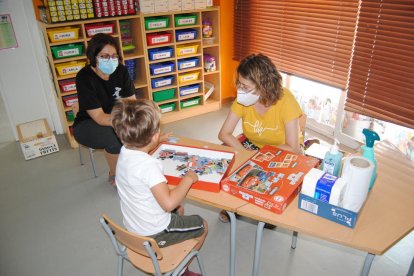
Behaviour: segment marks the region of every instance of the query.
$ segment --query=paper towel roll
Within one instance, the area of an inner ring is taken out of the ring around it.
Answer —
[[[370,182],[372,174],[374,169],[374,165],[372,161],[364,157],[360,156],[354,156],[352,157],[345,158],[341,177],[347,182],[347,186],[342,206],[344,208],[355,212],[359,212],[367,196]]]

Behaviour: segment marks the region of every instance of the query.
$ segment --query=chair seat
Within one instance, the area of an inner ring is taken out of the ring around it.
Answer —
[[[198,242],[198,240],[194,239],[190,239],[183,242],[163,248],[161,250],[163,257],[159,262],[161,272],[164,273],[168,272],[176,268],[179,264],[193,249]],[[127,248],[128,257],[132,264],[138,268],[139,268],[147,273],[154,274],[155,272],[154,266],[150,259]]]

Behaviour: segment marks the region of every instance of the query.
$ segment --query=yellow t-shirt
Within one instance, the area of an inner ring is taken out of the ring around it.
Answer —
[[[291,92],[287,88],[283,88],[283,95],[276,103],[269,108],[263,116],[257,113],[253,105],[247,107],[237,103],[237,100],[232,104],[231,109],[234,113],[242,119],[242,127],[244,135],[253,143],[260,148],[266,145],[271,145],[275,146],[284,144],[286,143],[285,136],[286,138],[285,124],[292,120],[300,117],[303,113],[298,103]]]

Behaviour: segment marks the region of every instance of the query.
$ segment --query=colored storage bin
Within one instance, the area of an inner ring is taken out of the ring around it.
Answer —
[[[151,80],[151,85],[153,89],[162,87],[172,85],[173,83],[174,77],[172,76],[165,76],[167,77],[156,78]]]
[[[186,108],[198,105],[200,104],[200,97],[196,97],[183,101],[180,102],[180,107],[182,108]]]
[[[82,54],[83,50],[83,44],[66,44],[68,45],[56,46],[51,47],[52,55],[53,53],[54,58],[58,59],[65,58],[80,56]]]
[[[175,19],[175,26],[177,27],[182,26],[195,25],[197,22],[197,15],[193,14],[185,14],[183,15],[176,15],[174,19]]]
[[[165,62],[163,63],[158,63],[150,64],[149,66],[151,75],[155,75],[169,73],[174,71],[174,62]]]
[[[136,79],[136,59],[131,59],[133,60],[125,60],[125,66],[127,69],[129,75],[132,81]]]
[[[177,51],[177,56],[183,56],[195,54],[197,53],[199,45],[184,45],[182,46],[178,46],[176,47]]]
[[[62,97],[63,102],[66,107],[71,107],[74,103],[78,102],[78,98],[77,95],[69,95],[71,96],[66,96]]]
[[[197,57],[193,58],[189,58],[183,59],[177,61],[178,70],[180,70],[192,68],[197,67],[199,63],[199,58],[195,58]]]
[[[59,76],[69,75],[70,74],[74,74],[78,72],[85,66],[86,62],[84,61],[71,61],[73,62],[69,62],[57,64],[55,66],[57,70]]]
[[[147,17],[149,18],[145,18],[145,29],[148,30],[153,30],[158,29],[167,28],[169,24],[169,17]]]
[[[198,31],[195,29],[184,29],[182,30],[176,30],[176,40],[177,42],[189,40],[193,40],[197,38]]]
[[[164,59],[173,57],[173,49],[169,47],[164,47],[162,48],[148,49],[149,59],[151,61]]]
[[[76,91],[76,80],[74,79],[70,79],[66,80],[63,80],[59,81],[59,85],[62,93],[66,93],[74,91]]]
[[[122,46],[122,49],[124,53],[128,53],[132,52],[135,48],[135,45],[125,45],[127,46]]]
[[[174,98],[175,93],[175,89],[173,88],[169,89],[156,92],[153,92],[153,100],[156,102],[164,101],[169,100]]]
[[[113,34],[114,32],[114,24],[112,23],[104,23],[102,24],[95,24],[85,25],[85,29],[88,37],[91,37],[98,33]]]
[[[65,28],[60,28],[52,29],[47,31],[49,38],[49,39],[52,43],[57,42],[72,40],[74,40],[78,39],[79,32],[79,28],[73,27],[63,27]]]
[[[184,83],[198,80],[199,74],[199,72],[191,72],[191,73],[180,75],[178,76],[178,80],[179,84],[183,84]]]
[[[75,118],[75,116],[72,110],[66,112],[66,117],[68,122],[73,122]]]
[[[180,88],[180,95],[183,96],[191,94],[198,93],[200,88],[200,84],[194,84],[196,85],[191,85],[183,87]]]
[[[171,42],[172,36],[170,33],[165,32],[161,32],[159,33],[152,33],[146,34],[147,42],[148,45],[151,46],[169,43]]]
[[[164,104],[159,106],[161,111],[161,113],[165,113],[170,112],[175,110],[176,104],[177,103],[167,103],[169,104]]]

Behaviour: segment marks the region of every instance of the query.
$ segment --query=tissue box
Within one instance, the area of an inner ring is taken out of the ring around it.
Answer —
[[[243,164],[230,176],[224,179],[221,183],[223,191],[263,208],[279,214],[281,214],[299,192],[304,176],[307,172],[319,164],[319,160],[312,157],[308,157],[283,150],[273,146],[266,146],[261,149],[251,158]]]
[[[358,213],[327,203],[300,193],[298,203],[298,208],[324,218],[345,226],[350,228],[354,228],[358,217]]]
[[[55,137],[50,129],[46,119],[41,119],[17,125],[17,129],[19,141],[22,149],[25,160],[27,160],[42,156],[60,151]]]

